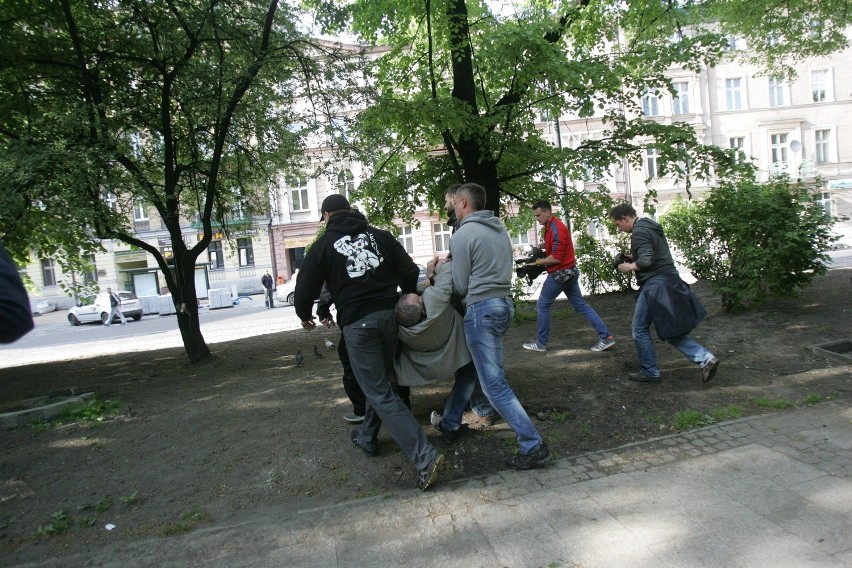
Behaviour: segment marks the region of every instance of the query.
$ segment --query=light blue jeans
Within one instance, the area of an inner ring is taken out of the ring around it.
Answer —
[[[640,290],[636,303],[632,325],[632,335],[639,359],[641,371],[644,375],[652,377],[660,377],[660,372],[650,330],[653,319],[644,295]],[[708,361],[714,357],[712,353],[687,335],[683,335],[666,341],[686,356],[690,360],[704,367]]]
[[[549,340],[551,321],[551,306],[560,293],[565,293],[571,305],[576,312],[584,317],[592,326],[601,340],[605,340],[611,335],[609,330],[595,311],[584,300],[579,284],[579,270],[575,268],[578,276],[563,284],[557,283],[553,276],[549,274],[542,286],[539,298],[537,302],[537,321],[538,325],[537,342],[540,346],[546,346]]]
[[[514,307],[510,297],[483,300],[467,306],[464,321],[465,336],[483,391],[494,408],[513,429],[517,437],[521,454],[530,454],[542,442],[542,438],[507,382],[503,365],[504,355],[503,338],[511,323],[514,313]],[[461,397],[467,387],[459,387]],[[451,397],[456,394],[455,387]]]

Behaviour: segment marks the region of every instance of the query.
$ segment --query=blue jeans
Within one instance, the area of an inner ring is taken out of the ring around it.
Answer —
[[[504,355],[503,338],[511,323],[514,313],[514,307],[510,297],[483,300],[467,306],[464,321],[465,336],[482,389],[493,407],[512,428],[516,433],[521,453],[526,455],[532,452],[542,442],[542,438],[507,382],[503,365]],[[459,398],[465,394],[465,390],[472,387],[467,386],[471,379],[468,377],[459,388]],[[455,412],[451,415],[453,422],[447,422],[447,427],[453,427]],[[455,385],[450,399],[455,399],[456,390]],[[461,403],[462,411],[466,401]],[[461,410],[457,411],[460,418]]]
[[[585,318],[592,325],[600,339],[605,340],[611,335],[609,330],[594,310],[584,301],[579,284],[579,270],[577,269],[577,277],[563,284],[557,283],[553,276],[549,274],[542,286],[539,298],[537,302],[537,321],[538,325],[537,342],[542,348],[548,344],[551,324],[551,306],[560,293],[564,292],[574,310]]]
[[[365,417],[357,436],[362,447],[375,449],[380,426],[384,423],[392,437],[419,472],[425,469],[434,461],[437,451],[427,439],[423,430],[417,420],[393,389],[390,380],[397,337],[397,324],[392,310],[380,310],[343,327],[347,350],[353,373],[366,398]]]
[[[644,294],[640,291],[636,303],[632,325],[632,335],[640,362],[641,371],[645,376],[660,377],[660,372],[650,331],[650,327],[653,320]],[[665,340],[677,349],[693,362],[700,364],[702,368],[713,357],[712,353],[687,335]]]

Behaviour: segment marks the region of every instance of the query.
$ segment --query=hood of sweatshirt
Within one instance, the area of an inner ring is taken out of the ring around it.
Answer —
[[[664,236],[664,232],[662,226],[658,223],[649,218],[645,217],[641,217],[635,222],[633,230],[640,229],[648,231],[655,233],[660,237]]]
[[[327,224],[326,232],[341,233],[341,234],[352,235],[362,232],[369,226],[364,215],[357,211],[342,211],[332,215]]]
[[[459,224],[459,228],[469,223],[473,223],[485,226],[493,230],[494,232],[499,233],[506,229],[500,219],[494,215],[492,211],[485,211],[483,210],[470,213],[462,219],[462,220]]]

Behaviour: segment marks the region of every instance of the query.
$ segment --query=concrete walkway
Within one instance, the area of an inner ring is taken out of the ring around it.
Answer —
[[[333,506],[253,519],[241,524],[203,528],[181,537],[119,543],[81,557],[59,559],[38,565],[275,567],[294,566],[329,567],[359,566],[558,567],[808,567],[852,567],[852,409],[840,402],[823,402],[805,408],[775,412],[611,450],[558,460],[544,469],[527,472],[502,471],[491,476],[437,486],[425,494],[417,491],[345,502]],[[353,459],[366,459],[353,449]]]

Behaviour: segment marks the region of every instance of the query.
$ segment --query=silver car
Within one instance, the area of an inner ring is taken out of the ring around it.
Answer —
[[[111,308],[108,292],[102,292],[97,295],[81,298],[77,306],[70,308],[68,315],[68,321],[73,327],[88,322],[99,322],[106,325]],[[131,318],[136,321],[140,320],[143,314],[142,302],[132,292],[124,291],[116,291],[122,302],[120,308],[126,318]],[[118,315],[112,319],[118,321]]]

